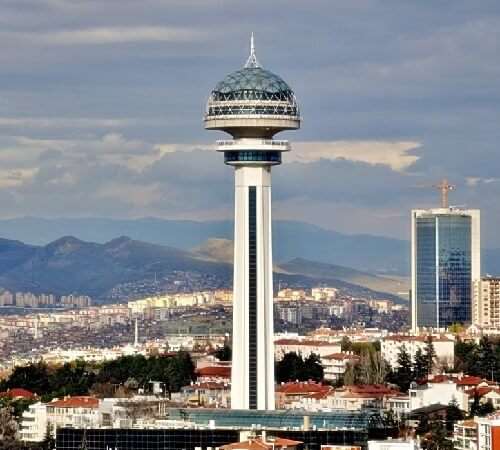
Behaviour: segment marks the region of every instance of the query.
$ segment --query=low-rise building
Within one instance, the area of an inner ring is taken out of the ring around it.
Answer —
[[[474,418],[478,425],[478,440],[477,438],[478,446],[478,450],[498,450],[500,447],[500,412],[497,412],[486,417]]]
[[[361,360],[359,356],[354,354],[351,352],[341,352],[339,353],[335,353],[321,357],[321,363],[323,367],[324,371],[324,379],[331,381],[337,381],[343,377],[346,371],[348,365],[354,365]]]
[[[381,342],[381,356],[394,368],[398,368],[398,357],[403,347],[410,356],[413,361],[418,349],[425,353],[425,348],[429,339],[431,338],[435,352],[435,362],[442,366],[452,366],[454,362],[454,348],[455,344],[453,339],[446,336],[421,336],[399,335],[392,335],[384,338]]]
[[[477,430],[477,421],[468,419],[470,420],[457,421],[454,425],[453,440],[454,450],[477,450],[477,439],[478,435]]]
[[[449,377],[445,376],[435,376],[424,384],[412,383],[409,390],[410,406],[411,411],[436,404],[447,405],[452,401],[456,401],[460,409],[467,412],[469,409],[469,396],[458,387],[456,381]]]
[[[420,446],[417,440],[412,439],[408,440],[404,439],[388,439],[390,440],[376,441],[368,441],[368,450],[419,450]]]
[[[275,358],[280,359],[287,353],[294,352],[301,355],[305,358],[314,353],[320,357],[322,357],[336,353],[341,353],[341,346],[340,342],[328,342],[316,340],[304,339],[279,339],[275,341]]]

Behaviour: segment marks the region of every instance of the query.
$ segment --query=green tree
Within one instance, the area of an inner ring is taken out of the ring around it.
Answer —
[[[433,371],[436,354],[435,349],[433,343],[433,339],[431,335],[429,335],[426,340],[425,353],[427,376],[429,376]]]
[[[278,382],[299,381],[315,380],[319,382],[323,380],[324,373],[319,356],[315,354],[310,354],[304,361],[303,356],[294,352],[290,352],[285,354],[281,360],[276,365],[276,378]]]
[[[324,370],[319,356],[313,353],[312,353],[304,360],[303,371],[304,371],[302,377],[306,380],[310,379],[319,382],[323,381],[324,377]]]
[[[446,427],[449,432],[453,431],[454,424],[459,420],[463,420],[465,416],[463,412],[459,407],[458,402],[453,398],[449,403],[447,407],[446,414]]]
[[[50,388],[49,377],[49,372],[46,364],[41,362],[38,363],[30,364],[26,366],[20,366],[16,367],[6,383],[6,388],[23,388],[34,392],[40,395],[48,392]]]
[[[459,372],[471,374],[473,373],[473,368],[475,364],[476,355],[477,351],[477,345],[473,342],[465,342],[458,339],[455,344],[455,365],[454,369]]]
[[[418,348],[415,354],[415,357],[413,365],[413,379],[416,380],[424,379],[427,375],[428,371],[427,356],[422,352],[421,348]]]
[[[343,336],[340,343],[341,345],[341,351],[344,352],[351,351],[352,347],[352,343],[348,336]]]
[[[491,379],[495,378],[496,373],[498,369],[498,361],[497,361],[495,349],[493,344],[487,336],[481,338],[476,354],[476,361],[474,373],[484,378]]]
[[[406,346],[403,344],[400,349],[398,356],[397,362],[398,366],[395,372],[396,376],[396,383],[403,392],[409,391],[408,390],[411,382],[413,381],[412,364],[411,358],[409,354],[406,349]]]
[[[214,356],[220,361],[231,361],[232,357],[232,350],[230,346],[226,344],[224,346],[220,348],[215,351]]]

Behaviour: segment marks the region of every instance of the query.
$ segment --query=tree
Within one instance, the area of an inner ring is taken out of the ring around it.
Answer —
[[[17,429],[17,424],[14,417],[13,412],[11,407],[2,407],[0,410],[0,442],[12,441],[15,440]]]
[[[315,354],[310,354],[304,361],[303,356],[294,352],[290,352],[285,354],[281,360],[276,365],[276,377],[278,382],[299,381],[305,381],[309,380],[322,381],[324,375],[319,356]]]
[[[426,434],[421,442],[422,449],[427,450],[453,450],[453,445],[452,441],[447,438],[447,432],[446,428],[441,421],[435,421],[430,424],[430,432]]]
[[[489,337],[485,336],[480,339],[479,345],[477,349],[477,357],[475,366],[475,370],[476,374],[484,378],[491,379],[495,378],[495,375],[498,369],[497,367],[498,363],[496,356],[494,347],[492,342],[487,338]]]
[[[224,346],[220,348],[215,351],[214,356],[220,361],[231,361],[232,357],[232,350],[230,346],[226,344],[224,344]]]
[[[460,420],[463,420],[465,416],[463,412],[459,407],[458,402],[453,398],[449,403],[447,407],[446,414],[446,427],[449,432],[451,432],[455,423]]]
[[[341,347],[341,351],[344,352],[351,351],[352,347],[352,343],[348,336],[343,336],[340,343]]]
[[[317,382],[323,381],[324,377],[324,370],[319,356],[313,353],[312,353],[304,360],[303,371],[303,378],[307,380],[311,379]]]
[[[46,393],[50,388],[48,366],[44,363],[40,362],[38,363],[30,364],[26,366],[20,366],[16,367],[6,383],[8,388],[23,388],[34,392],[40,395]]]
[[[418,380],[423,379],[427,376],[428,370],[427,359],[426,355],[422,351],[420,347],[416,350],[413,368],[413,376],[414,380]]]
[[[396,370],[396,378],[395,382],[403,392],[409,391],[408,390],[411,382],[413,381],[412,364],[411,358],[409,354],[406,349],[406,346],[403,344],[400,349],[397,360],[398,366]]]
[[[432,336],[430,334],[427,338],[425,349],[425,354],[426,366],[427,376],[428,376],[433,373],[434,364],[434,360],[436,356],[436,353],[434,348]]]

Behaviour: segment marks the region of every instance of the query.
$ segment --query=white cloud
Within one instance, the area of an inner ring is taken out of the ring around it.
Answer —
[[[29,32],[23,31],[17,32],[9,31],[1,32],[0,35],[3,39],[10,39],[28,42],[32,44],[65,45],[94,45],[139,42],[168,42],[197,41],[204,38],[206,34],[200,30],[184,27],[144,26],[130,26],[126,27],[100,27],[80,29],[64,30],[57,30],[46,32]]]
[[[39,129],[60,128],[121,128],[133,125],[137,123],[137,121],[133,119],[120,119],[114,118],[110,119],[102,118],[73,118],[53,117],[49,118],[37,117],[0,117],[0,127],[8,127],[31,128]]]
[[[306,163],[326,159],[332,160],[339,159],[344,159],[352,161],[362,162],[373,165],[380,164],[385,165],[396,171],[403,171],[419,160],[418,156],[410,154],[410,152],[420,147],[421,143],[414,141],[357,141],[347,141],[303,142],[293,143],[293,148],[291,152],[284,157],[285,162],[299,162]]]

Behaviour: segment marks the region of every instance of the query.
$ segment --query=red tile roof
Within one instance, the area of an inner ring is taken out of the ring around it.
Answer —
[[[311,382],[289,382],[281,384],[276,387],[276,392],[286,395],[307,395],[317,393],[328,393],[333,389],[329,386],[323,385],[321,383]]]
[[[340,343],[336,342],[332,343],[323,341],[311,340],[306,340],[288,339],[279,339],[275,341],[275,345],[280,345],[310,346],[315,347],[336,346],[340,346]]]
[[[369,398],[382,398],[388,396],[393,396],[401,394],[401,392],[397,390],[393,389],[381,384],[374,384],[370,385],[347,385],[342,388],[338,389],[336,392],[340,394],[344,397]]]
[[[462,377],[456,381],[457,385],[466,386],[476,386],[484,381],[482,378],[474,376],[470,376],[466,375]]]
[[[212,376],[210,377],[230,378],[231,374],[231,367],[227,366],[209,366],[196,369],[196,373],[198,377],[207,377]]]
[[[0,393],[0,397],[7,397],[13,399],[17,399],[21,398],[26,399],[34,399],[38,396],[32,392],[23,388],[13,388],[8,390]]]
[[[289,447],[295,447],[303,443],[300,441],[296,441],[288,439],[280,438],[268,438],[265,443],[259,436],[259,438],[251,439],[247,441],[229,444],[219,447],[223,450],[266,450],[283,449]]]
[[[48,404],[48,406],[62,408],[98,408],[99,404],[99,400],[97,398],[85,396],[75,396],[73,397],[67,397],[63,399],[59,400],[54,400]]]

